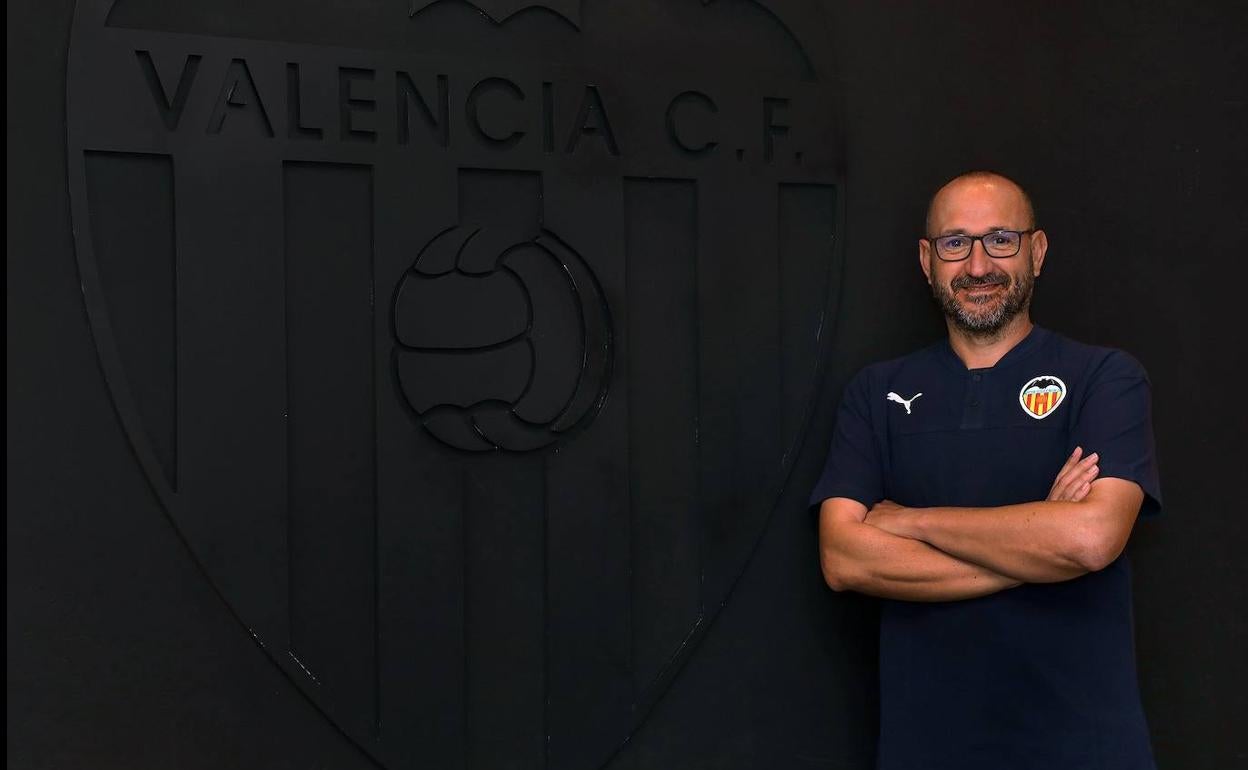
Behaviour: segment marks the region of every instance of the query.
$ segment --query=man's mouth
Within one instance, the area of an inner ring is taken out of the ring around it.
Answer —
[[[990,294],[1002,287],[1002,284],[994,283],[992,284],[973,285],[964,288],[964,291],[973,296],[982,296]]]

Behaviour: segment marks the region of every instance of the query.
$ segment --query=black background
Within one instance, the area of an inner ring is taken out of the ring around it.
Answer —
[[[617,763],[621,767],[870,767],[875,716],[872,603],[826,590],[817,574],[813,527],[801,504],[820,467],[841,385],[862,364],[908,351],[944,333],[913,254],[926,197],[942,180],[966,168],[996,168],[1028,185],[1052,245],[1032,314],[1038,322],[1080,340],[1126,348],[1151,372],[1166,516],[1140,525],[1129,546],[1135,574],[1137,650],[1143,698],[1161,768],[1229,768],[1248,763],[1240,721],[1248,709],[1245,668],[1243,470],[1248,467],[1241,391],[1248,111],[1245,10],[1238,3],[825,3],[824,9],[843,88],[847,169],[847,261],[830,379],[791,485],[789,515],[774,518],[746,575],[699,650]],[[78,285],[66,189],[64,71],[72,2],[9,3],[9,282],[8,755],[10,767],[369,767],[372,763],[313,708],[232,619],[171,528],[128,447],[101,376]]]

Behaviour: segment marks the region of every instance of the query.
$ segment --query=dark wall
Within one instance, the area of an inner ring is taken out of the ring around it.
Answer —
[[[844,271],[826,381],[784,494],[739,582],[641,728],[609,764],[614,768],[870,767],[874,726],[874,614],[870,601],[829,592],[819,578],[805,497],[822,461],[840,388],[857,367],[922,345],[944,332],[913,257],[925,196],[944,179],[969,167],[997,168],[1029,186],[1052,245],[1032,313],[1038,322],[1080,340],[1126,348],[1151,373],[1166,516],[1140,525],[1128,547],[1134,568],[1137,651],[1144,702],[1161,768],[1226,768],[1241,762],[1245,751],[1236,716],[1247,712],[1243,602],[1245,529],[1237,483],[1248,460],[1236,388],[1245,366],[1240,309],[1248,122],[1245,12],[1235,3],[959,4],[954,16],[946,3],[825,4],[829,98],[839,102],[844,152]],[[333,726],[245,632],[177,536],[126,438],[102,375],[80,289],[67,193],[65,71],[72,3],[9,5],[9,606],[9,764],[13,767],[371,767],[374,761]]]

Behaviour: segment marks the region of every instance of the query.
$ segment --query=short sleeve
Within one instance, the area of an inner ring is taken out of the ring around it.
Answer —
[[[869,508],[883,499],[883,471],[871,416],[867,372],[863,369],[847,385],[838,410],[833,436],[822,473],[810,496],[809,505],[816,509],[826,498],[843,497],[857,500]]]
[[[1158,515],[1161,511],[1161,496],[1151,415],[1151,385],[1143,366],[1126,352],[1114,350],[1095,373],[1073,431],[1074,444],[1083,447],[1085,456],[1093,452],[1098,453],[1099,476],[1120,478],[1136,482],[1146,495],[1139,515],[1144,516]]]

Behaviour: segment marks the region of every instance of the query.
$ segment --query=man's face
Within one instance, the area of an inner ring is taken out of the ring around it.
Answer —
[[[938,193],[932,209],[927,238],[920,240],[920,260],[935,298],[948,318],[962,330],[977,336],[995,334],[1029,306],[1035,278],[1039,273],[1047,246],[1044,232],[1024,233],[1018,253],[1014,257],[1000,258],[989,257],[980,241],[974,241],[968,258],[955,262],[945,262],[938,258],[933,238],[953,234],[976,236],[999,230],[1025,231],[1032,226],[1026,203],[1020,191],[1008,181],[994,178],[974,178],[955,181]]]

